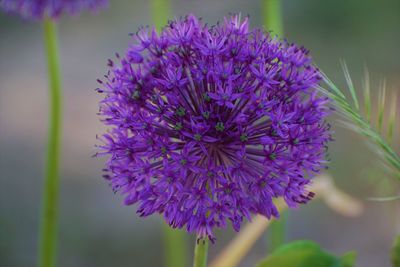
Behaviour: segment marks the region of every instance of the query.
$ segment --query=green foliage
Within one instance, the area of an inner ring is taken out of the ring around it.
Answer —
[[[334,101],[334,105],[337,112],[346,119],[343,123],[353,130],[367,137],[376,148],[375,150],[382,159],[385,164],[400,181],[400,157],[392,147],[392,142],[395,126],[397,98],[393,95],[389,113],[385,112],[386,86],[386,82],[382,81],[380,86],[376,114],[371,113],[372,100],[371,102],[369,75],[367,71],[363,82],[364,92],[363,100],[364,112],[361,111],[358,97],[346,64],[342,61],[342,65],[348,89],[351,96],[351,101],[346,97],[344,92],[341,90],[323,73],[323,77],[326,87],[318,87],[318,89]],[[375,126],[372,119],[374,114],[377,121]]]
[[[297,241],[284,245],[280,247],[266,258],[256,265],[256,267],[330,267],[353,267],[356,259],[356,254],[353,252],[349,252],[341,257],[337,257],[322,250],[319,245],[311,241],[306,240],[302,241]]]
[[[354,266],[356,261],[357,255],[354,251],[351,251],[346,253],[341,257],[341,261],[339,266],[344,267],[352,267]]]
[[[393,267],[400,267],[400,236],[397,236],[394,242],[394,243],[391,254],[392,264]]]

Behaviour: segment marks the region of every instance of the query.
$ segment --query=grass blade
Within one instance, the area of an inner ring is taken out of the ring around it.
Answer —
[[[385,104],[386,88],[386,81],[387,80],[383,79],[380,86],[380,90],[378,108],[378,132],[382,134],[383,118],[385,108]]]
[[[363,85],[364,91],[364,106],[366,121],[370,122],[371,120],[371,105],[370,86],[370,78],[368,69],[365,66],[364,75]]]
[[[342,59],[341,63],[345,77],[347,84],[349,90],[354,103],[356,109],[359,110],[359,102],[357,98],[355,90],[350,74],[346,63]]]
[[[394,92],[392,98],[392,103],[391,103],[389,116],[388,125],[387,137],[389,145],[392,145],[394,132],[395,121],[396,117],[397,103],[397,96],[396,92]]]
[[[386,80],[382,80],[379,89],[377,113],[377,130],[373,127],[371,118],[372,114],[372,101],[370,93],[370,79],[368,71],[365,69],[365,79],[363,80],[364,94],[364,106],[366,117],[361,113],[359,108],[359,104],[354,86],[347,66],[343,60],[342,65],[347,85],[352,97],[352,103],[348,100],[339,88],[323,73],[322,76],[327,88],[320,86],[317,87],[318,90],[333,100],[333,104],[337,113],[345,119],[344,125],[362,135],[366,136],[374,147],[380,158],[382,159],[386,166],[390,166],[394,176],[400,180],[400,157],[394,150],[392,146],[395,129],[397,101],[397,96],[392,97],[392,101],[390,108],[390,114],[385,117],[386,89]],[[381,135],[384,120],[388,116],[386,136]]]

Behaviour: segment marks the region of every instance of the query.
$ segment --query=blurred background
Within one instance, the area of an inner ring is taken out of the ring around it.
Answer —
[[[110,7],[96,15],[86,14],[73,18],[63,18],[60,23],[60,40],[64,95],[64,120],[59,237],[59,266],[91,267],[112,266],[163,266],[163,227],[160,217],[138,218],[134,206],[123,206],[121,197],[115,195],[100,175],[105,158],[91,158],[95,152],[96,134],[104,131],[96,114],[100,97],[95,93],[96,79],[105,75],[107,58],[114,58],[115,52],[123,53],[128,46],[129,34],[142,25],[152,24],[149,3],[144,0],[111,0]],[[43,50],[41,24],[29,23],[18,18],[0,13],[0,267],[23,267],[34,266],[37,251],[39,215],[47,129],[47,77]],[[309,48],[315,61],[338,85],[345,85],[339,61],[342,57],[348,64],[356,86],[360,88],[364,63],[369,67],[374,90],[382,78],[386,78],[389,91],[400,91],[400,0],[305,0],[283,1],[284,30],[286,39]],[[290,212],[288,240],[311,239],[317,241],[327,250],[339,254],[349,250],[358,250],[358,267],[390,267],[389,252],[393,238],[400,230],[400,201],[384,202],[367,201],[367,197],[392,195],[399,192],[398,182],[383,171],[376,157],[365,144],[365,139],[339,126],[334,116],[332,120],[336,140],[330,144],[330,167],[328,171],[341,189],[365,202],[366,209],[358,219],[345,218],[328,209],[321,201],[317,201]],[[213,24],[227,15],[239,12],[250,17],[251,27],[262,27],[264,22],[260,0],[223,0],[171,0],[171,11],[174,17],[192,13]],[[263,257],[268,249],[264,236],[240,265],[251,266]],[[217,231],[217,243],[210,248],[210,258],[214,257],[235,234],[231,229]],[[192,237],[187,239],[190,252],[194,241]],[[395,139],[400,144],[396,128]]]

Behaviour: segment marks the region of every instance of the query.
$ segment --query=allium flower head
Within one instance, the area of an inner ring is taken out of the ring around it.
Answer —
[[[79,13],[84,10],[96,10],[101,7],[103,7],[108,4],[108,0],[0,0],[0,8],[7,12],[12,13],[18,14],[25,18],[35,20],[40,20],[46,17],[58,18],[60,16],[64,13],[72,15]]]
[[[102,153],[111,155],[104,174],[114,189],[124,195],[126,205],[138,203],[138,213],[144,217],[158,212],[163,215],[167,223],[175,228],[185,228],[190,232],[195,232],[200,237],[208,237],[213,240],[213,227],[223,227],[230,221],[234,229],[238,231],[244,218],[251,219],[251,214],[262,214],[268,218],[280,216],[273,202],[274,198],[283,197],[290,207],[309,201],[314,195],[305,188],[310,182],[309,178],[323,167],[327,142],[331,139],[329,127],[324,120],[328,114],[327,99],[319,96],[315,87],[321,79],[318,69],[313,66],[307,50],[277,39],[260,29],[249,30],[247,17],[243,22],[238,16],[234,16],[215,26],[209,27],[190,14],[186,18],[174,20],[158,34],[154,29],[141,28],[133,37],[133,42],[123,57],[117,55],[118,63],[109,60],[110,70],[98,91],[106,95],[100,106],[101,120],[112,128],[103,137]]]

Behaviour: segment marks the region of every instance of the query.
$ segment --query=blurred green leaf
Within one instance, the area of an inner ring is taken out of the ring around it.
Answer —
[[[296,241],[282,246],[255,266],[258,267],[330,267],[353,267],[356,259],[356,254],[353,252],[349,252],[341,257],[337,257],[322,250],[319,245],[311,241],[303,240],[305,241]]]
[[[397,236],[394,242],[394,243],[391,254],[392,262],[392,266],[395,267],[400,267],[400,235],[398,236]]]
[[[357,256],[356,252],[352,251],[345,253],[340,259],[340,264],[342,264],[338,266],[342,267],[353,267],[355,264]]]

